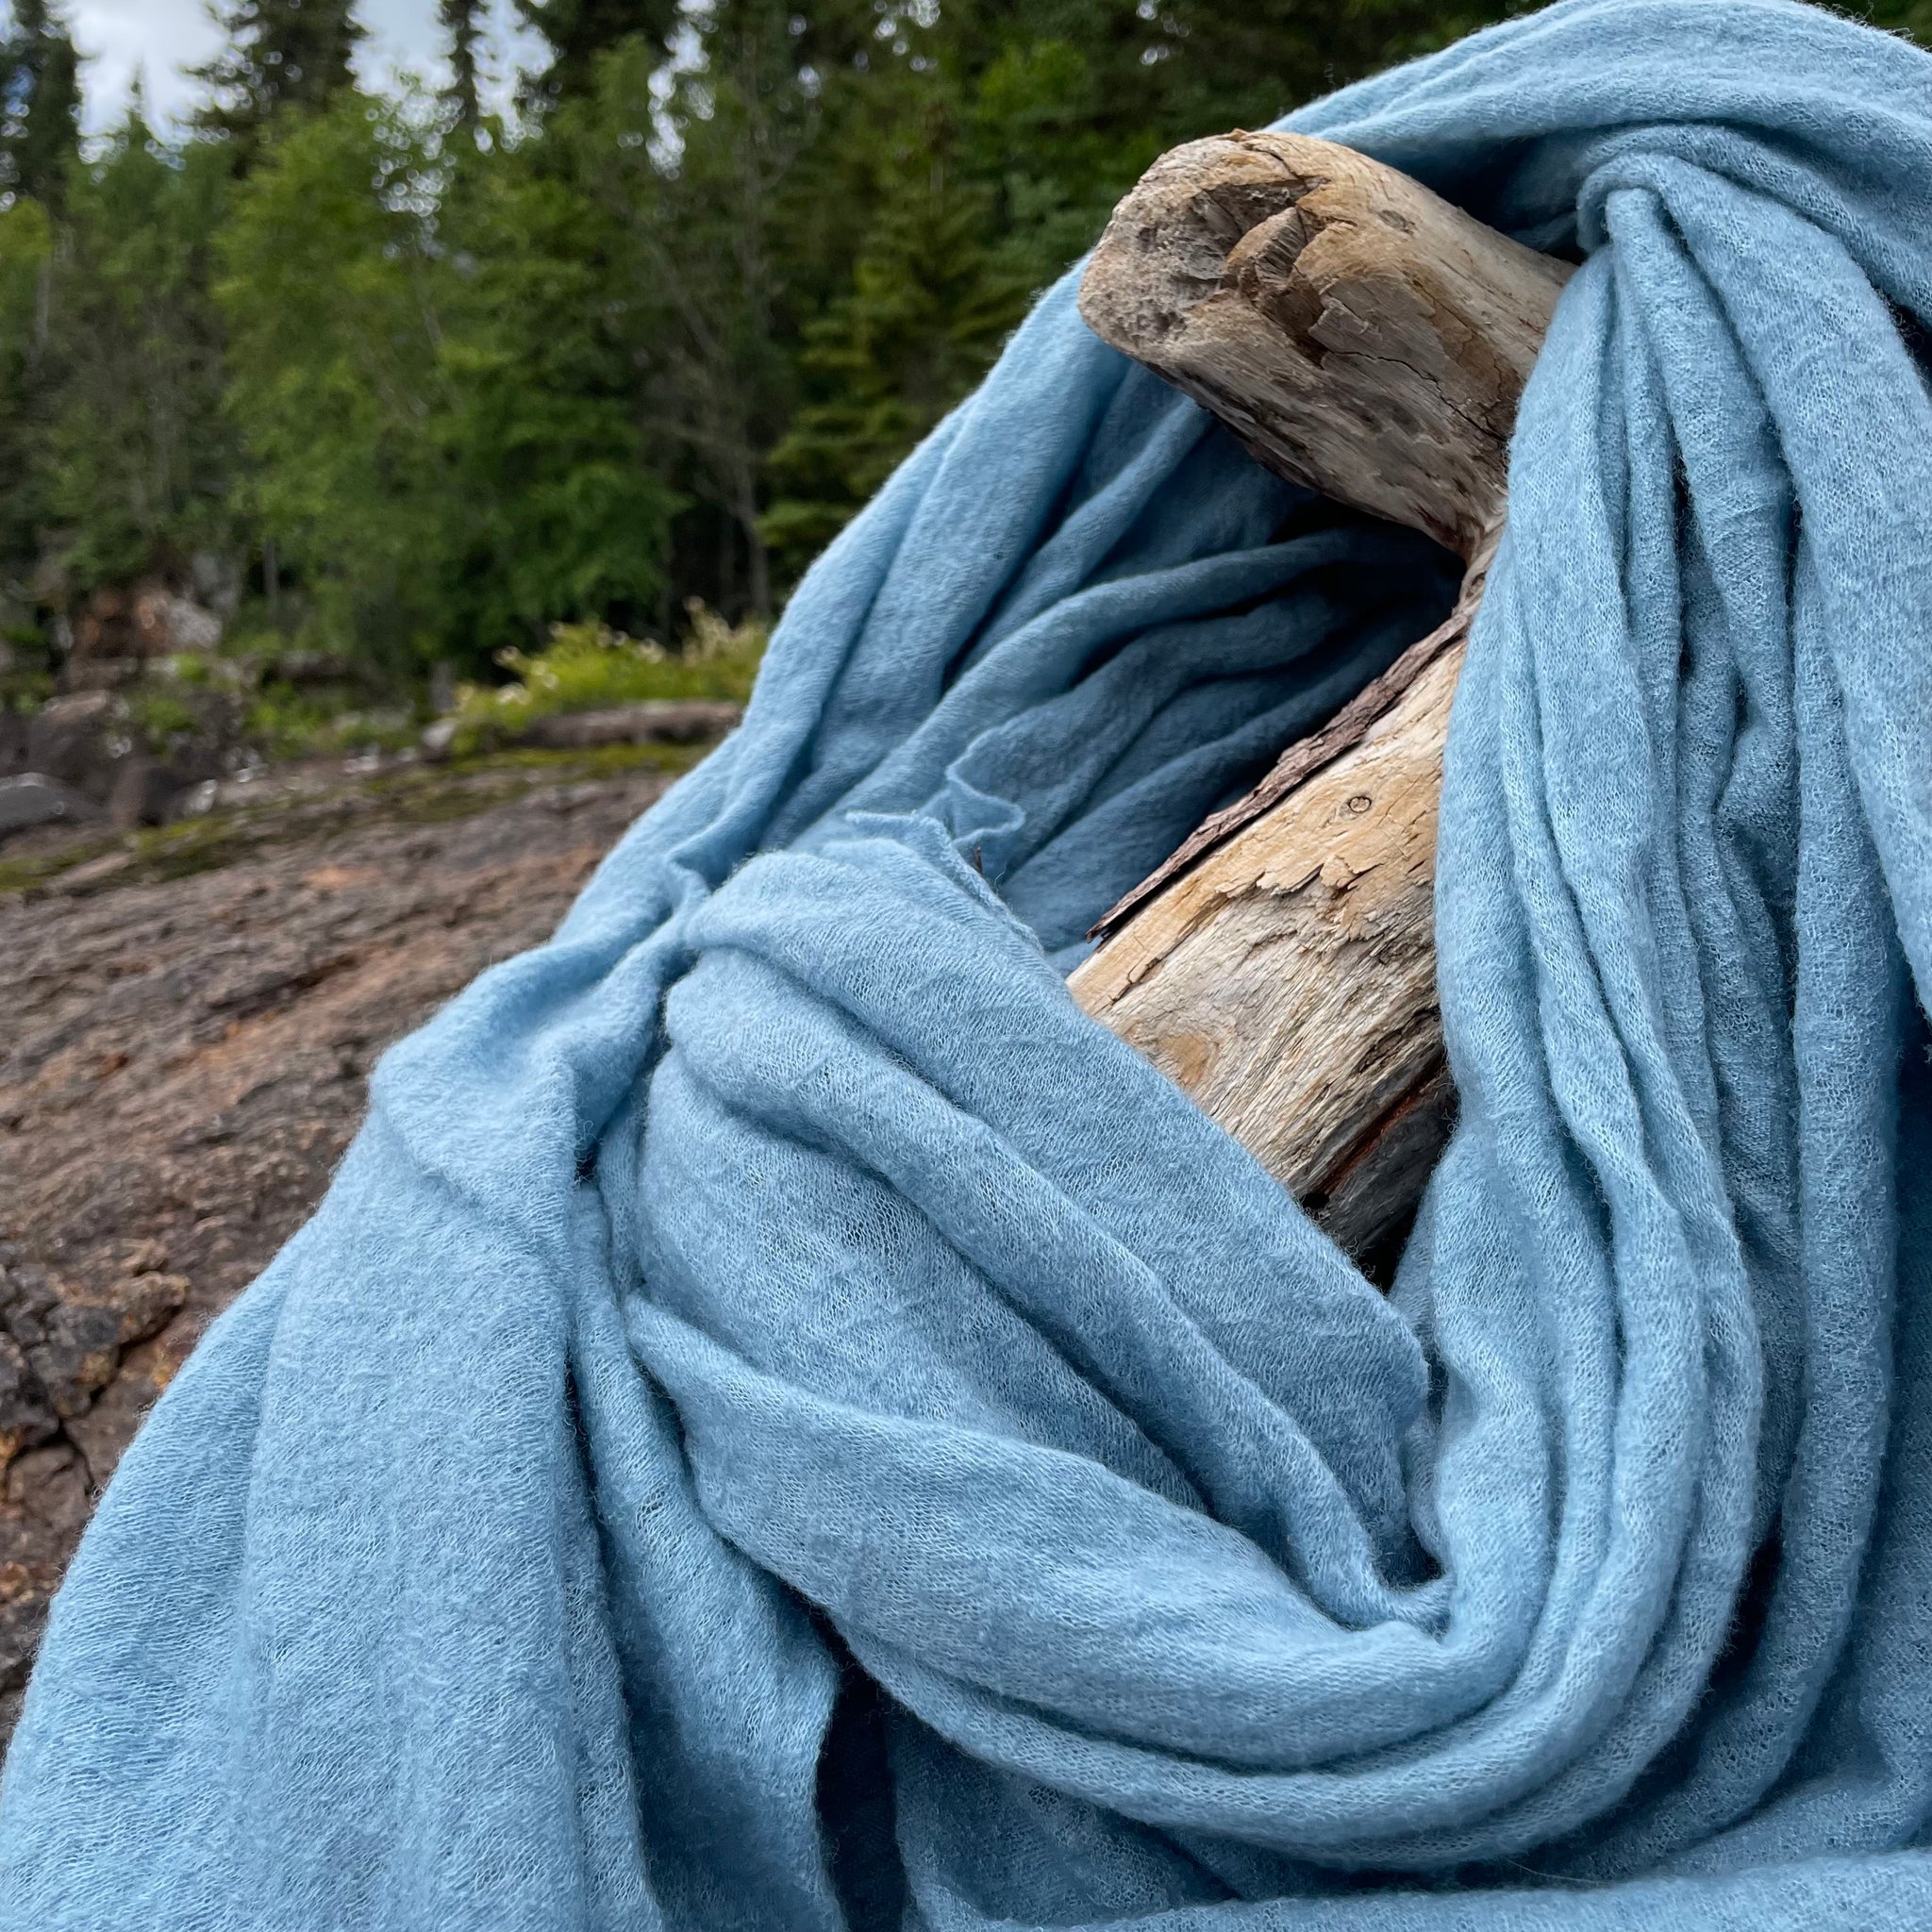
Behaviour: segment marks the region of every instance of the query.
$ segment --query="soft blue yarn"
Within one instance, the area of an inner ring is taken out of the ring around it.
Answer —
[[[1212,807],[1420,630],[1448,591],[1440,558],[1396,532],[1321,515],[1080,327],[1065,284],[797,592],[741,731],[633,829],[548,945],[492,972],[381,1064],[371,1119],[319,1214],[206,1341],[121,1467],[58,1604],[0,1798],[0,1924],[8,1928],[1149,1927],[1158,1932],[1446,1932],[1446,1928],[1926,1926],[1932,1911],[1932,409],[1909,317],[1932,318],[1932,60],[1899,42],[1778,0],[1568,0],[1298,114],[1540,244],[1581,252],[1518,427],[1509,524],[1457,707],[1442,821],[1440,978],[1464,1118],[1386,1302],[1229,1139],[1070,1002],[1061,978],[1090,921]]]

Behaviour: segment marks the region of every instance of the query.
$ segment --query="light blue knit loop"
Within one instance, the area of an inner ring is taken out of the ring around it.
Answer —
[[[59,1598],[0,1793],[0,1927],[633,1928],[744,1932],[1437,1932],[1437,1928],[1921,1927],[1932,1902],[1932,395],[1916,354],[1932,317],[1932,60],[1904,42],[1779,0],[1569,0],[1311,106],[1291,123],[1406,167],[1487,221],[1575,259],[1513,440],[1508,527],[1475,628],[1449,737],[1438,865],[1439,987],[1462,1118],[1384,1298],[1233,1141],[1067,995],[1094,917],[1442,612],[1456,568],[1420,539],[1310,502],[1078,324],[1071,278],[1045,295],[989,380],[905,465],[798,589],[741,730],[626,835],[548,945],[491,971],[379,1066],[369,1122],[315,1219],[207,1338],[120,1467]]]

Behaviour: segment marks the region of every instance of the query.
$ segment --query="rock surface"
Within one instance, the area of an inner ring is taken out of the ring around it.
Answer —
[[[385,1044],[416,1024],[484,967],[542,939],[597,860],[667,781],[658,773],[635,770],[581,783],[520,774],[518,795],[457,784],[416,801],[414,823],[373,793],[277,809],[281,839],[258,832],[214,853],[229,861],[179,878],[154,877],[124,853],[75,866],[41,891],[0,899],[0,1747],[10,1732],[50,1598],[97,1494],[142,1420],[209,1321],[260,1269],[315,1206],[363,1110],[367,1071]]]
[[[146,578],[132,584],[96,589],[82,601],[72,616],[73,652],[80,659],[152,658],[175,653],[213,651],[220,643],[225,627],[222,616],[175,586],[158,578]]]
[[[123,762],[133,749],[134,736],[125,702],[106,691],[92,691],[52,698],[27,723],[26,763],[29,769],[76,790],[98,803],[105,803],[112,791]]]
[[[101,816],[94,803],[58,780],[38,772],[28,772],[0,779],[0,842],[12,835],[54,824],[84,823]]]

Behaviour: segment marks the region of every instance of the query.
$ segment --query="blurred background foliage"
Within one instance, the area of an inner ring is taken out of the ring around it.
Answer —
[[[164,140],[136,104],[110,138],[81,142],[74,45],[54,0],[17,0],[0,60],[0,634],[20,676],[50,676],[92,596],[158,581],[220,608],[229,642],[333,652],[400,686],[441,663],[461,676],[499,676],[562,625],[667,637],[695,599],[728,624],[760,620],[897,461],[977,379],[1038,292],[1092,241],[1113,202],[1162,148],[1202,132],[1266,123],[1305,98],[1514,10],[1500,0],[517,0],[551,56],[503,117],[477,99],[478,0],[441,0],[455,76],[447,92],[372,96],[355,83],[350,0],[228,0],[200,123]],[[1927,32],[1932,0],[1878,0],[1881,25]]]

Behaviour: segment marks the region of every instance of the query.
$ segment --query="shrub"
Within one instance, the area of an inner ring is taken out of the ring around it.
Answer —
[[[458,686],[453,750],[460,756],[512,737],[531,719],[555,713],[599,709],[652,700],[711,699],[743,702],[748,698],[768,637],[764,625],[751,620],[734,627],[701,603],[690,605],[691,629],[681,648],[674,651],[653,641],[633,639],[595,623],[554,626],[549,643],[538,653],[508,649],[497,653],[496,662],[512,675],[497,687]]]

